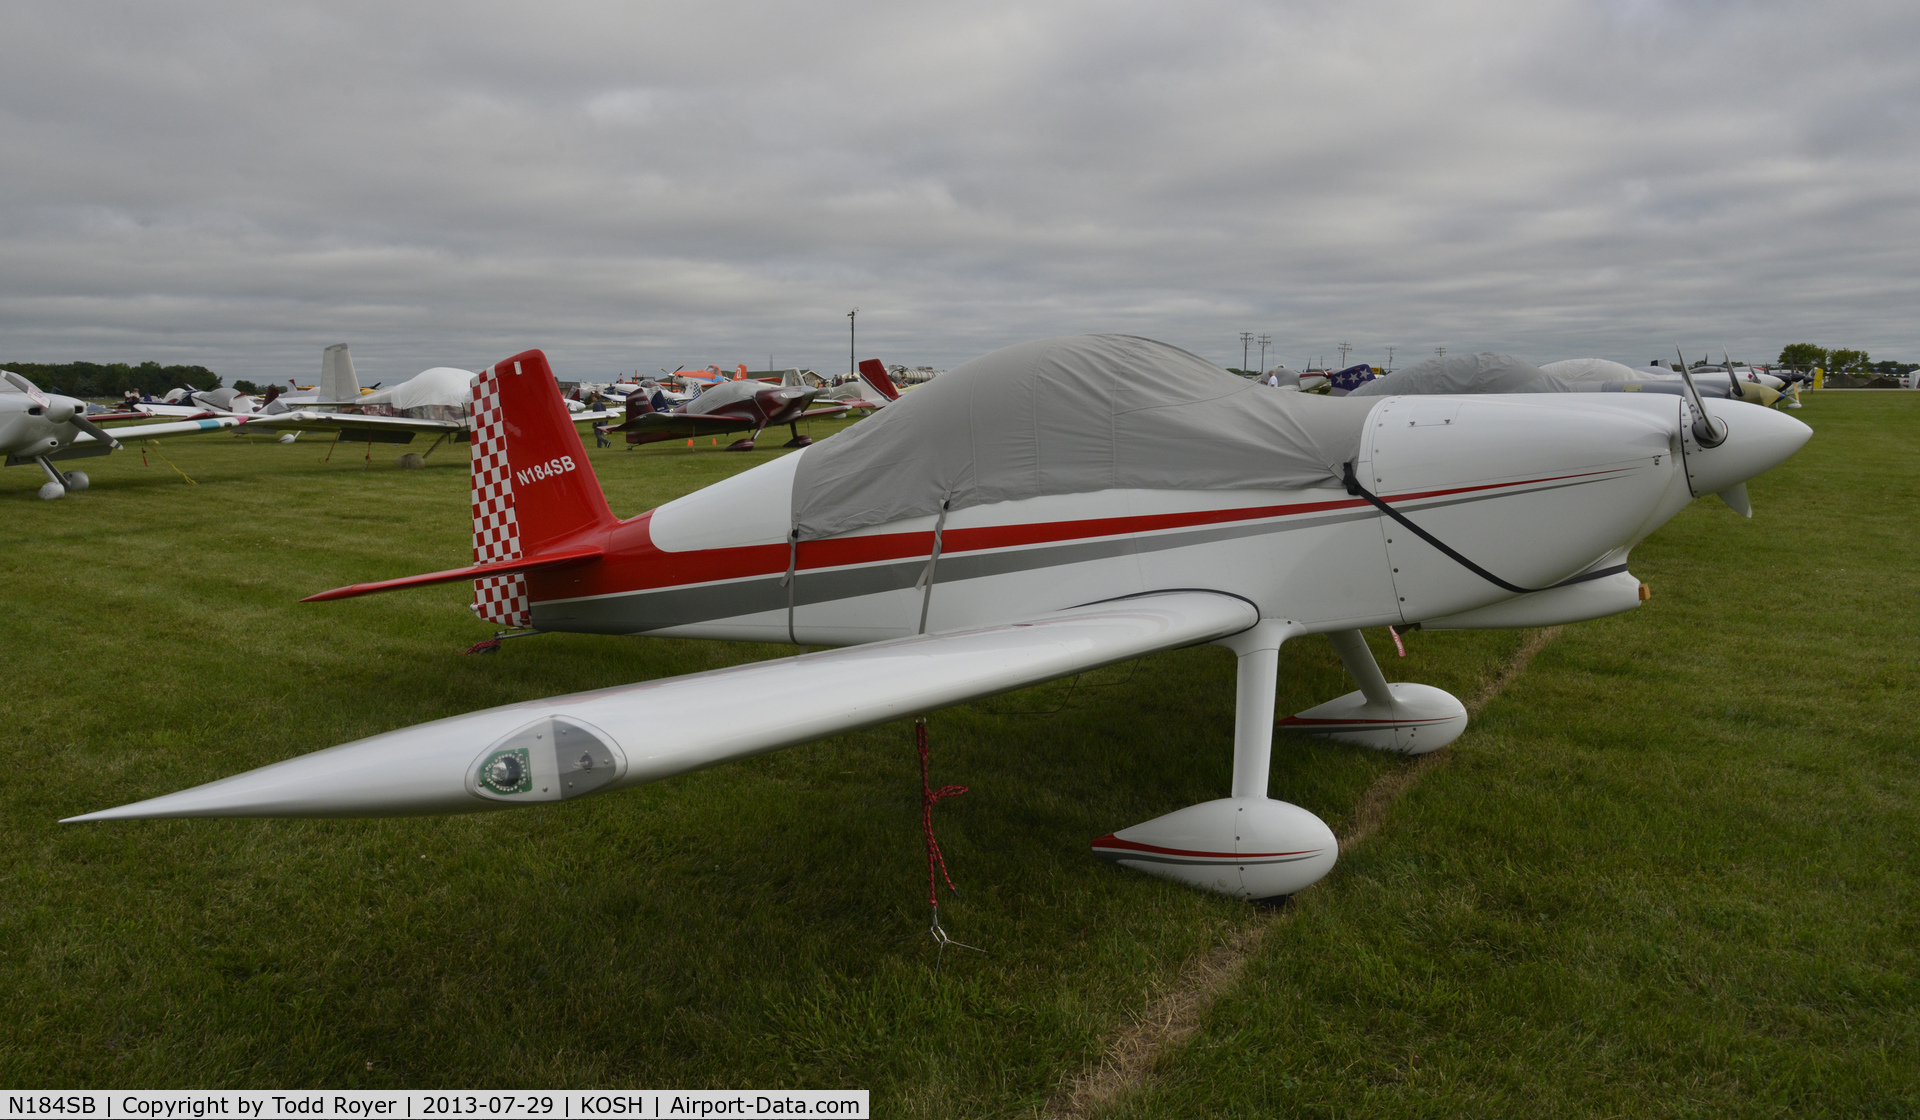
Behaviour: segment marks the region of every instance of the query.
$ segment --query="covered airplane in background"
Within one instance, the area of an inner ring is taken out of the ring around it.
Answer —
[[[151,439],[198,433],[234,427],[244,422],[243,418],[227,416],[149,425],[133,425],[104,430],[89,419],[85,402],[71,397],[43,393],[24,376],[0,369],[0,451],[7,466],[38,464],[49,480],[37,491],[42,499],[53,500],[88,489],[91,481],[83,471],[63,471],[52,464],[57,461],[103,455],[122,448],[118,438]]]
[[[1651,378],[1623,365],[1602,359],[1573,359],[1542,368],[1506,354],[1478,353],[1431,359],[1355,388],[1352,393],[1360,396],[1517,393],[1640,392],[1681,396],[1689,391],[1682,376]],[[1768,387],[1723,373],[1694,376],[1698,394],[1770,406],[1779,400],[1779,394]]]
[[[1238,897],[1286,896],[1322,878],[1336,861],[1336,837],[1314,813],[1268,796],[1279,646],[1304,635],[1329,634],[1361,689],[1296,718],[1308,729],[1414,754],[1442,747],[1466,727],[1462,703],[1435,687],[1386,682],[1359,635],[1362,627],[1499,628],[1563,624],[1632,610],[1642,599],[1629,551],[1697,497],[1730,489],[1787,459],[1810,435],[1805,425],[1771,409],[1653,394],[1344,398],[1270,392],[1175,347],[1127,336],[1082,336],[1019,344],[966,363],[834,437],[623,521],[610,513],[542,353],[528,350],[481,372],[475,384],[474,565],[322,593],[321,600],[470,579],[481,619],[526,631],[638,634],[845,647],[697,674],[496,707],[374,736],[147,801],[72,818],[321,817],[473,812],[551,803],[632,786],[1180,647],[1213,642],[1238,657],[1231,794],[1093,839],[1092,851],[1123,866]]]
[[[408,444],[421,435],[436,437],[423,459],[447,441],[468,442],[470,431],[468,409],[474,372],[450,367],[433,367],[389,388],[363,391],[359,386],[347,344],[335,344],[324,351],[320,394],[316,400],[295,406],[275,401],[249,418],[250,428],[282,432],[282,442],[290,442],[304,431],[336,432],[339,442],[367,442],[370,460],[372,444]],[[583,420],[605,419],[612,414],[604,411],[583,411],[575,401],[567,406]]]

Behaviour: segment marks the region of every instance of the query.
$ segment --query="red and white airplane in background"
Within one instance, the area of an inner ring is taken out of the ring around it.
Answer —
[[[1239,657],[1230,794],[1094,840],[1097,854],[1146,872],[1243,898],[1288,895],[1326,875],[1338,854],[1334,834],[1311,812],[1267,796],[1279,646],[1302,635],[1327,633],[1362,687],[1291,722],[1388,750],[1430,752],[1465,729],[1464,706],[1434,687],[1387,683],[1359,635],[1365,626],[1529,627],[1591,619],[1637,607],[1642,586],[1627,570],[1628,551],[1696,497],[1731,488],[1787,459],[1811,433],[1787,415],[1734,402],[1626,394],[1331,399],[1265,390],[1171,346],[1120,336],[1081,336],[1012,346],[951,371],[845,432],[624,521],[610,513],[541,351],[523,352],[478,374],[474,384],[473,566],[325,592],[317,600],[471,579],[480,617],[510,628],[826,644],[822,652],[484,710],[373,736],[184,791],[71,819],[358,816],[471,812],[545,803],[616,790],[1183,646],[1220,643]]]
[[[754,379],[718,382],[694,398],[668,410],[660,410],[642,391],[629,394],[625,400],[625,418],[621,424],[595,427],[603,435],[625,433],[627,444],[640,444],[745,431],[751,434],[728,445],[729,451],[752,451],[762,429],[787,424],[793,437],[784,445],[791,448],[809,446],[811,437],[801,435],[796,424],[802,420],[842,415],[851,407],[845,404],[814,409],[810,407],[822,391],[814,388],[772,385]]]
[[[844,405],[850,409],[877,410],[900,398],[901,393],[882,362],[876,359],[859,361],[857,380],[851,379],[840,384],[825,387],[819,399]]]

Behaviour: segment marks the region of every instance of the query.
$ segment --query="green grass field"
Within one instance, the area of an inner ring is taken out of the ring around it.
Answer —
[[[469,614],[464,584],[320,605],[295,602],[315,590],[467,563],[470,530],[464,448],[441,448],[425,470],[395,470],[390,446],[363,470],[359,449],[218,435],[177,440],[84,463],[95,488],[57,503],[36,501],[37,470],[0,473],[6,539],[4,899],[0,899],[0,1082],[8,1086],[869,1087],[878,1116],[1033,1115],[1196,956],[1259,923],[1275,924],[1241,981],[1115,1115],[1908,1115],[1920,1109],[1920,1028],[1915,1009],[1917,755],[1910,713],[1920,394],[1816,393],[1801,413],[1817,436],[1792,462],[1752,485],[1755,521],[1700,501],[1638,549],[1633,568],[1656,592],[1640,611],[1566,629],[1336,871],[1279,915],[1109,867],[1087,854],[1088,838],[1227,791],[1233,658],[1217,648],[1182,651],[934,715],[934,779],[973,787],[937,814],[962,897],[941,909],[953,936],[991,951],[932,966],[911,727],[895,725],[561,807],[467,817],[374,821],[201,821],[59,826],[57,818],[176,789],[383,730],[500,703],[788,654],[786,647],[557,635],[514,641],[490,658],[460,652],[490,631]],[[632,514],[773,455],[672,446],[589,453],[617,513]],[[1344,827],[1369,784],[1409,763],[1369,752],[1280,738],[1272,791]],[[1419,633],[1388,673],[1472,695],[1526,635]],[[1282,711],[1296,711],[1351,689],[1323,639],[1283,649]]]

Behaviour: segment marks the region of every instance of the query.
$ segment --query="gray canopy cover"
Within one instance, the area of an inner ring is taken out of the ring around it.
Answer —
[[[1356,456],[1364,418],[1374,403],[1279,392],[1237,377],[1184,350],[1140,337],[1091,334],[1020,343],[975,359],[902,396],[872,417],[804,451],[795,473],[791,514],[799,540],[811,540],[940,511],[997,502],[1117,488],[1200,490],[1326,486],[1341,479],[1341,465]]]

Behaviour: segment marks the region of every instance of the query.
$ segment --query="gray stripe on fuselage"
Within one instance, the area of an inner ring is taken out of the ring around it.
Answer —
[[[532,603],[534,628],[545,630],[627,634],[786,609],[787,591],[777,574],[721,583]],[[1221,526],[1163,534],[1023,547],[977,553],[943,554],[936,568],[936,583],[942,584],[1320,526],[1378,516],[1371,508],[1366,508],[1275,522]],[[926,558],[920,557],[853,567],[798,573],[794,601],[798,607],[912,588],[926,567]]]

